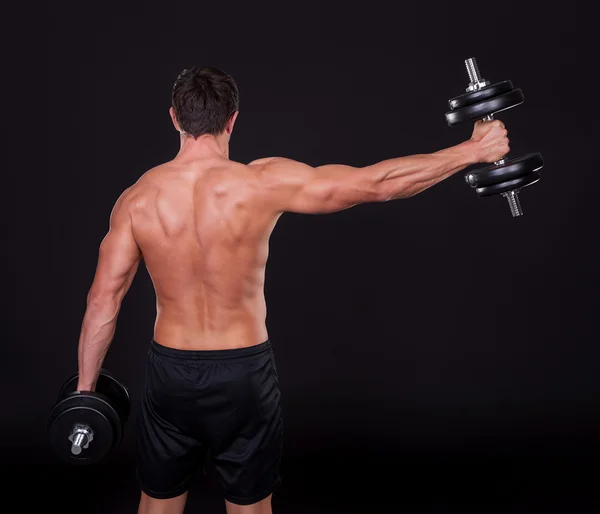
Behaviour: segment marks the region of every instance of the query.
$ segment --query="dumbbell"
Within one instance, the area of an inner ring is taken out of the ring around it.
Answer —
[[[77,392],[78,374],[71,376],[60,389],[56,402],[48,416],[46,429],[50,444],[55,453],[70,464],[83,465],[94,464],[102,459],[118,446],[122,438],[125,424],[130,412],[130,398],[127,388],[106,370],[102,368],[94,392]]]
[[[465,62],[470,81],[465,93],[449,100],[450,111],[445,114],[449,126],[480,120],[488,121],[493,119],[494,114],[517,106],[524,102],[523,90],[514,88],[511,81],[506,81],[493,84],[482,78],[475,58],[469,58]],[[504,157],[490,166],[468,172],[465,176],[466,183],[473,188],[480,197],[484,197],[499,194],[507,198],[513,218],[523,214],[518,195],[520,190],[539,181],[540,177],[540,171],[543,166],[543,159],[541,153],[531,153],[521,157],[510,159]]]

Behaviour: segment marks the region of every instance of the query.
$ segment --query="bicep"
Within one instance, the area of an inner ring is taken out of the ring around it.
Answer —
[[[343,165],[329,165],[314,167],[295,161],[284,159],[271,159],[262,164],[261,174],[264,187],[268,196],[267,201],[277,210],[281,212],[311,213],[313,214],[334,212],[349,208],[358,204],[378,200],[378,193],[376,185],[371,174],[364,169]]]

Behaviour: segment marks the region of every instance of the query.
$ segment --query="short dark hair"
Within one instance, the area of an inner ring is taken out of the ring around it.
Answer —
[[[181,71],[174,84],[172,94],[172,103],[177,121],[181,130],[187,134],[197,138],[203,134],[217,135],[223,132],[230,118],[239,109],[239,94],[237,86],[232,77],[220,69],[215,67],[192,68]]]

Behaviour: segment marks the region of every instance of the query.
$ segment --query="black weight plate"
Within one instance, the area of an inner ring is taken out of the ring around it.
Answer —
[[[503,94],[513,90],[513,85],[511,81],[502,82],[490,85],[475,91],[467,92],[449,100],[450,109],[454,110]]]
[[[446,117],[447,123],[451,126],[481,119],[489,115],[520,105],[524,100],[524,96],[521,89],[514,89],[511,91],[476,103],[462,108],[447,112]]]
[[[127,388],[119,381],[107,370],[103,369],[100,374],[96,390],[96,392],[103,394],[109,398],[121,417],[123,424],[127,421],[130,411],[130,397]]]
[[[540,177],[539,173],[535,172],[526,176],[505,182],[489,186],[476,189],[477,194],[481,197],[494,195],[513,190],[517,190],[531,185],[539,181]]]
[[[117,413],[101,395],[94,393],[82,393],[74,392],[55,405],[51,411],[48,420],[47,431],[51,446],[57,455],[67,462],[84,465],[96,463],[107,455],[120,441],[122,432]],[[69,438],[76,424],[88,425],[93,432],[93,440],[89,443],[89,447],[85,449],[78,455],[74,455],[71,451],[72,444]]]
[[[100,372],[95,391],[108,397],[121,416],[123,424],[127,421],[130,411],[130,397],[127,388],[120,382],[107,370],[103,368]],[[58,402],[68,395],[76,390],[78,381],[78,373],[68,379],[64,384],[61,389],[58,396]]]
[[[466,182],[473,188],[484,187],[522,177],[539,170],[543,167],[543,159],[540,153],[532,153],[524,156],[512,159],[506,160],[504,164],[496,165],[492,165],[476,170],[470,172],[465,175]]]
[[[67,379],[62,386],[58,394],[57,398],[57,402],[59,402],[65,398],[70,394],[75,391],[77,386],[78,380],[78,374],[74,374]]]

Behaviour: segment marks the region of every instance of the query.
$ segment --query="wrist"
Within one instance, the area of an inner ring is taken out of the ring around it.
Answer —
[[[94,391],[95,387],[95,384],[86,383],[84,382],[78,382],[76,391]]]
[[[464,158],[464,163],[466,166],[479,163],[481,160],[478,143],[472,140],[468,140],[458,145],[461,152]]]

